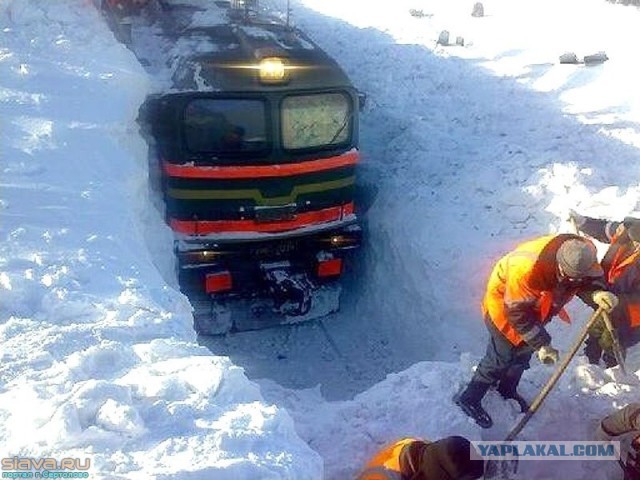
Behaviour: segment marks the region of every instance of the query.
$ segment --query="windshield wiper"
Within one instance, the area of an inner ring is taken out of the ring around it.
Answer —
[[[341,126],[332,138],[328,143],[329,145],[333,144],[340,135],[344,130],[348,122],[348,121],[351,117],[351,112],[347,111],[342,122]]]

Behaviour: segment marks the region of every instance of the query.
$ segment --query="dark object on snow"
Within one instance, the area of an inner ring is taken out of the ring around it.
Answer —
[[[482,2],[478,2],[474,4],[473,10],[471,15],[474,17],[483,17],[484,15],[484,8]]]
[[[577,57],[575,53],[571,52],[569,52],[562,54],[559,58],[560,64],[578,64],[579,62]]]
[[[446,45],[445,46],[449,44],[449,35],[450,35],[448,30],[442,30],[440,34],[437,41],[437,44],[444,45]]]
[[[609,59],[605,52],[601,51],[594,54],[585,56],[581,62],[574,52],[569,52],[562,54],[559,58],[560,64],[583,64],[587,66],[599,65],[603,63]]]
[[[608,57],[605,52],[601,51],[594,54],[585,56],[583,60],[585,65],[595,65],[603,63],[608,60]]]
[[[635,6],[640,6],[640,0],[607,0],[609,3],[625,5],[626,6],[630,5]]]
[[[454,45],[449,43],[450,39],[450,34],[448,30],[443,30],[440,34],[437,41],[437,44],[445,46]],[[465,40],[464,42],[464,37],[460,36],[457,36],[455,40],[455,45],[460,46],[464,46]]]

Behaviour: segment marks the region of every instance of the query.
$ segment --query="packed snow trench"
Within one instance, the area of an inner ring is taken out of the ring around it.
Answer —
[[[137,122],[138,108],[156,84],[129,49],[117,42],[93,2],[82,0],[6,0],[0,4],[0,291],[0,453],[3,457],[90,459],[90,479],[350,479],[377,448],[401,436],[436,438],[455,434],[474,439],[503,439],[518,418],[518,408],[490,391],[483,403],[496,420],[493,429],[481,430],[452,405],[450,397],[468,379],[485,348],[486,334],[478,309],[487,275],[496,259],[523,239],[568,229],[567,210],[615,219],[638,214],[640,182],[638,75],[634,63],[639,10],[598,0],[518,2],[499,0],[485,2],[485,17],[471,18],[472,2],[302,0],[291,4],[292,20],[337,60],[368,99],[361,117],[362,181],[375,187],[377,195],[365,219],[366,241],[345,280],[341,312],[318,322],[215,338],[195,338],[189,302],[178,290],[173,267],[172,237],[148,180],[148,149]],[[590,440],[598,418],[640,396],[637,376],[592,366],[579,354],[519,438],[525,440]],[[519,479],[622,478],[613,462],[522,461]],[[570,305],[571,326],[555,320],[550,329],[556,347],[566,351],[591,311],[577,301]],[[522,394],[532,399],[552,373],[534,360],[521,385]],[[597,66],[559,64],[558,57],[569,50],[581,56],[605,50],[609,60]],[[463,46],[436,43],[442,30],[464,38]],[[630,351],[627,369],[640,370],[640,352]],[[285,16],[286,1],[260,2]]]

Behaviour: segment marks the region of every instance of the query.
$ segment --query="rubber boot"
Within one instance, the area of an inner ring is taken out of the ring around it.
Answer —
[[[618,365],[618,362],[616,358],[614,353],[609,351],[605,351],[603,354],[602,358],[605,364],[606,368],[612,368]]]
[[[454,396],[452,401],[457,405],[482,428],[490,428],[493,424],[491,417],[481,405],[481,401],[488,389],[490,385],[486,383],[472,380],[465,389]]]
[[[516,390],[524,370],[520,368],[510,368],[505,374],[505,375],[499,382],[497,390],[504,399],[514,399],[519,405],[523,414],[529,410],[529,404]]]

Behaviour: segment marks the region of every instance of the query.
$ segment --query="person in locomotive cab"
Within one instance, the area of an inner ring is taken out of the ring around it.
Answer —
[[[242,126],[232,124],[225,115],[218,111],[208,109],[205,102],[196,100],[190,103],[186,109],[185,118],[187,147],[192,151],[197,152],[230,151],[242,149],[245,130]]]
[[[243,127],[235,125],[231,125],[230,127],[222,137],[221,142],[223,149],[228,150],[239,150],[242,148],[245,131]]]

